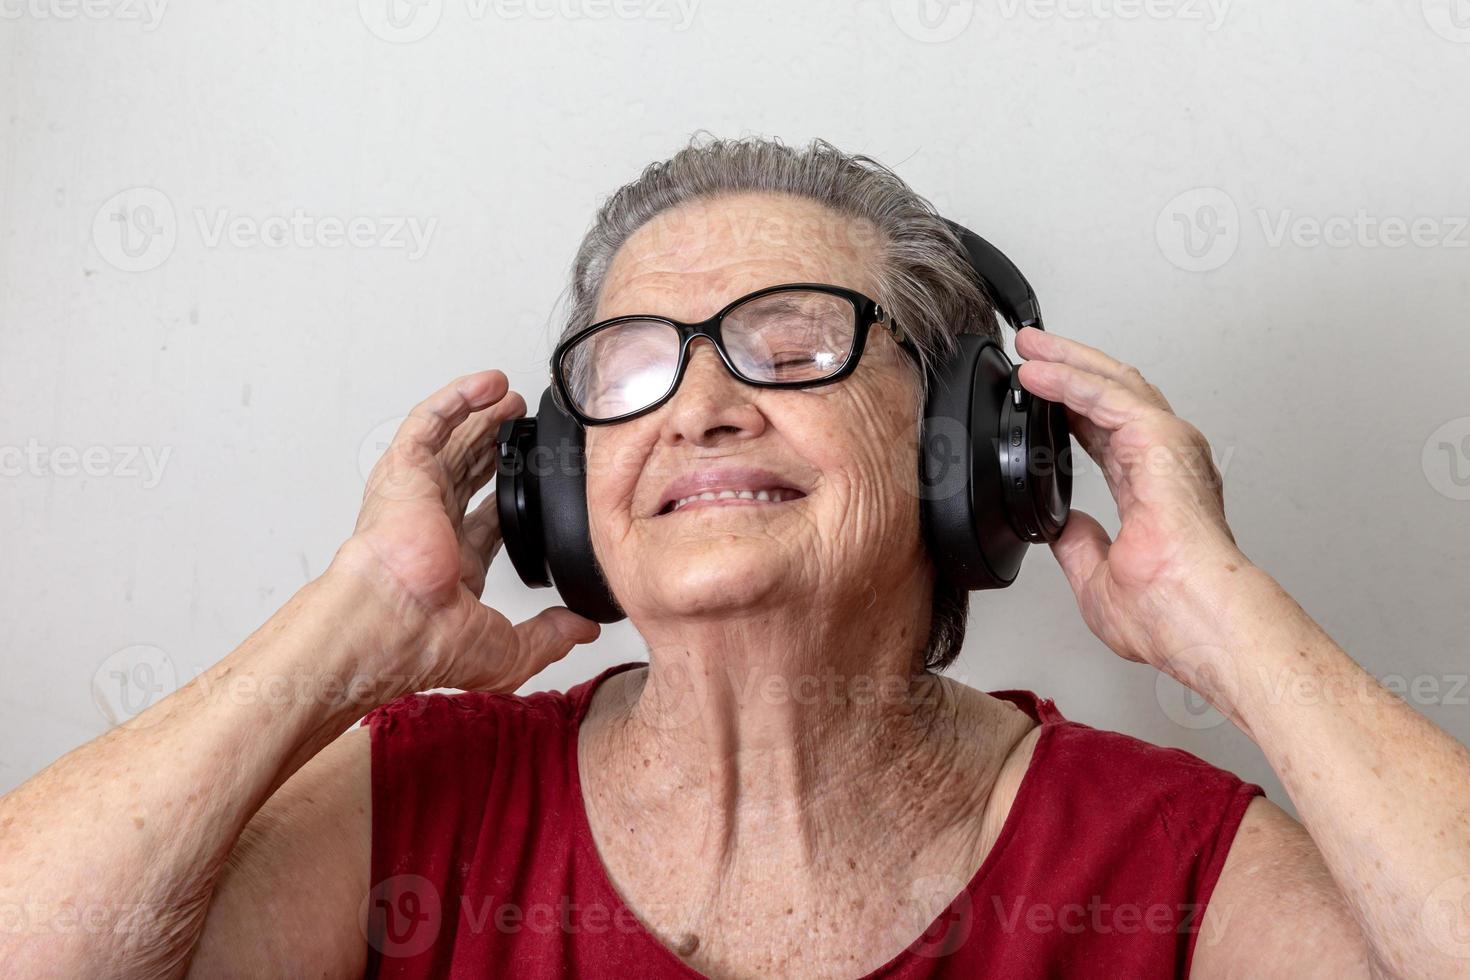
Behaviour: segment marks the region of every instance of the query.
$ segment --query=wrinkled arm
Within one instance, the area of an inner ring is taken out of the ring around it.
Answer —
[[[1231,852],[1218,900],[1205,916],[1258,922],[1258,931],[1242,928],[1227,955],[1241,970],[1197,975],[1276,974],[1285,955],[1307,975],[1352,975],[1351,963],[1393,976],[1444,978],[1470,976],[1470,751],[1382,686],[1346,654],[1271,577],[1251,565],[1215,580],[1198,582],[1190,636],[1215,648],[1210,662],[1181,666],[1181,679],[1203,695],[1255,740],[1291,797],[1313,846],[1310,850],[1294,822],[1271,807],[1256,806]],[[1355,940],[1326,888],[1325,870],[1362,937]],[[1208,954],[1196,962],[1203,970],[1212,962]]]
[[[201,980],[295,976],[361,978],[366,966],[366,942],[358,917],[370,888],[371,824],[370,732],[365,726],[346,733],[310,761],[264,804],[242,833],[219,876],[188,975]]]
[[[317,853],[294,889],[258,877],[292,847],[304,854],[317,842],[292,836],[324,819],[315,808],[363,798],[366,733],[349,735],[267,809],[261,807],[292,776],[374,704],[398,692],[358,677],[359,650],[380,640],[351,581],[320,579],[306,587],[241,646],[210,670],[129,722],[78,748],[0,799],[0,906],[15,912],[0,932],[0,958],[7,976],[171,977],[184,975],[221,880],[234,918],[226,931],[260,947],[279,946],[283,929],[318,903],[312,889],[350,897],[354,915],[367,877],[361,852],[340,863]],[[318,945],[335,950],[362,943],[352,918],[338,915],[333,936],[311,935],[295,954]],[[252,829],[233,865],[229,863],[248,824]],[[359,832],[366,817],[351,812]],[[351,848],[352,834],[334,844]]]
[[[1261,976],[1322,977],[1347,980],[1381,975],[1370,968],[1371,951],[1314,843],[1303,827],[1274,804],[1260,796],[1251,802],[1239,827],[1196,935],[1191,975],[1196,980]]]

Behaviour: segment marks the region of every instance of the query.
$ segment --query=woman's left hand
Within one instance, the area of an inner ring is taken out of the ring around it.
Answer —
[[[1175,415],[1163,394],[1134,367],[1070,338],[1028,327],[1018,332],[1015,349],[1024,360],[1018,373],[1023,386],[1038,397],[1064,404],[1072,434],[1101,468],[1118,509],[1121,525],[1115,541],[1093,517],[1075,508],[1061,537],[1050,545],[1075,594],[1085,623],[1112,651],[1129,660],[1150,663],[1177,676],[1195,665],[1172,662],[1180,652],[1178,632],[1170,628],[1169,617],[1188,614],[1179,601],[1192,583],[1228,574],[1250,563],[1237,547],[1224,515],[1222,481],[1205,438],[1197,428]]]
[[[1247,809],[1214,895],[1238,912],[1215,951],[1249,947],[1253,959],[1275,963],[1284,955],[1307,968],[1339,956],[1350,976],[1463,976],[1470,951],[1470,836],[1465,833],[1470,806],[1470,752],[1358,666],[1282,588],[1241,554],[1225,520],[1220,476],[1201,432],[1175,415],[1163,395],[1132,367],[1075,340],[1025,327],[1017,336],[1021,382],[1029,392],[1065,406],[1073,433],[1104,472],[1122,521],[1116,541],[1090,516],[1075,510],[1053,549],[1092,632],[1126,659],[1150,663],[1201,694],[1256,742],[1304,819],[1310,838],[1281,811],[1260,800]],[[1246,968],[1231,956],[1202,968],[1208,949],[1195,959],[1196,972],[1234,976]],[[1303,882],[1315,882],[1311,901],[1303,901]]]

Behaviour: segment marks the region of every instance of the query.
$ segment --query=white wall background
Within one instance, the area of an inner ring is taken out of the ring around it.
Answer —
[[[700,130],[826,139],[889,163],[941,208],[1004,246],[1035,281],[1053,327],[1137,364],[1215,444],[1237,539],[1351,653],[1463,740],[1470,737],[1465,556],[1470,552],[1470,229],[1470,134],[1463,111],[1470,72],[1470,5],[1463,0],[951,0],[781,3],[766,0],[478,0],[386,1],[240,4],[110,0],[0,0],[0,591],[5,626],[0,674],[0,792],[105,730],[119,668],[153,665],[158,685],[183,682],[224,655],[325,565],[350,526],[384,424],[457,373],[498,365],[533,402],[543,380],[555,305],[577,240],[602,197]],[[1284,795],[1249,739],[1112,654],[1088,633],[1051,555],[1035,548],[1013,589],[977,595],[960,678],[989,689],[1023,685],[1054,697],[1069,717],[1186,748]],[[223,221],[257,229],[294,214],[363,224],[369,244],[331,248],[302,231],[279,247],[213,235]],[[531,685],[561,688],[644,652],[625,623]],[[487,595],[517,620],[552,600],[496,566]],[[1104,485],[1089,473],[1075,502],[1117,528]],[[422,247],[392,236],[395,218],[428,232]],[[1346,236],[1314,242],[1313,227]]]

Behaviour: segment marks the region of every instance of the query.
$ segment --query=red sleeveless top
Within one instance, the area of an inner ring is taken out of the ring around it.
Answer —
[[[641,924],[616,894],[597,853],[583,804],[577,766],[576,731],[599,682],[644,663],[617,665],[566,691],[515,695],[477,693],[410,695],[374,710],[362,722],[371,726],[373,888],[361,909],[370,978],[594,977],[681,980],[700,977]],[[866,978],[1007,977],[1186,977],[1206,904],[1247,804],[1262,790],[1189,754],[1063,719],[1052,702],[1020,690],[995,693],[1021,707],[1042,726],[1031,760],[997,840],[970,882],[909,946]]]

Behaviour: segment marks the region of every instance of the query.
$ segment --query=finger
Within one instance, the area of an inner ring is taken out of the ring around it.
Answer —
[[[515,626],[513,652],[510,662],[511,680],[503,681],[503,689],[513,690],[551,664],[565,657],[575,645],[594,641],[600,634],[600,626],[560,606],[553,606]]]
[[[389,448],[412,449],[415,456],[421,453],[436,454],[446,447],[454,430],[473,413],[494,404],[504,397],[508,389],[508,379],[500,370],[487,370],[464,376],[447,385],[414,407],[399,428]]]
[[[1088,455],[1096,461],[1100,460],[1107,445],[1108,434],[1083,415],[1063,404],[1069,430],[1076,438]],[[1027,370],[1027,364],[1042,363],[1029,361],[1022,364],[1018,372],[1024,387],[1039,397],[1048,397],[1031,388],[1030,380],[1033,372]]]
[[[1089,419],[1063,405],[1063,410],[1066,416],[1069,430],[1076,438],[1090,457],[1097,461],[1107,447],[1108,434],[1097,426]]]
[[[498,516],[497,496],[493,491],[465,517],[461,530],[461,579],[469,590],[477,597],[482,594],[488,569],[502,545]]]
[[[1132,391],[1145,401],[1163,410],[1172,412],[1171,406],[1158,388],[1148,382],[1136,367],[1118,360],[1105,352],[1073,339],[1033,327],[1023,327],[1016,335],[1016,351],[1021,357],[1068,364],[1119,383]]]
[[[1106,530],[1089,513],[1073,508],[1061,536],[1051,544],[1051,550],[1075,594],[1081,597],[1099,565],[1106,561],[1112,542]]]
[[[457,498],[456,512],[462,513],[468,502],[493,476],[498,455],[498,448],[495,437],[501,424],[510,419],[523,417],[526,412],[526,402],[518,392],[509,391],[504,397],[489,407],[473,413],[466,421],[455,429],[445,450],[440,454]]]
[[[1024,387],[1040,398],[1061,403],[1105,432],[1116,431],[1128,423],[1166,412],[1163,408],[1150,402],[1122,383],[1066,363],[1041,360],[1024,362],[1019,368],[1018,375]]]

